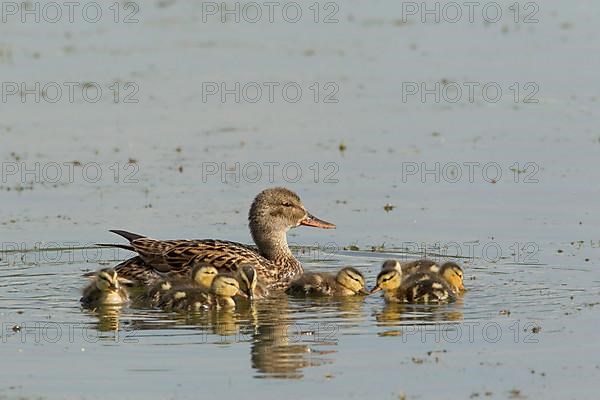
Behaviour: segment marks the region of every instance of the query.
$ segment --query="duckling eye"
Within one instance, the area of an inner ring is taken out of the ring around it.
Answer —
[[[281,204],[285,207],[292,207],[293,205],[289,202],[284,202]]]

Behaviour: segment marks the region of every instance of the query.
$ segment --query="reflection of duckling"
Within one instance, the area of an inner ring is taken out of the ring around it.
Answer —
[[[335,296],[349,296],[359,294],[370,294],[365,288],[365,281],[363,276],[357,269],[350,267],[344,267],[335,276],[327,273],[305,273],[299,278],[291,283],[290,287],[285,292],[292,295]]]
[[[209,292],[203,289],[197,288],[173,288],[162,295],[157,305],[165,310],[174,311],[197,311],[203,308],[209,309],[212,308],[231,308],[235,307],[235,303],[232,297],[238,295],[247,296],[241,292],[238,281],[231,276],[222,274],[216,276],[213,281]]]
[[[91,277],[92,282],[83,289],[83,295],[80,300],[83,305],[87,307],[93,307],[103,305],[121,305],[128,302],[129,296],[127,291],[121,286],[132,283],[129,280],[119,277],[114,269],[110,268],[104,268],[92,274],[87,274],[83,276]]]
[[[192,272],[191,279],[185,280],[177,279],[171,280],[167,279],[158,282],[149,288],[147,292],[141,296],[138,300],[142,302],[146,302],[153,306],[157,305],[163,294],[171,290],[187,289],[196,288],[208,292],[215,278],[218,274],[218,270],[213,266],[206,264],[198,264],[193,267]]]
[[[399,261],[391,259],[384,262],[380,271],[395,270],[402,272],[402,276],[407,277],[413,274],[422,273],[437,274],[448,284],[455,294],[459,293],[466,290],[463,283],[463,272],[460,266],[454,262],[446,262],[441,267],[434,261],[426,259],[422,259],[405,263],[400,263]]]
[[[453,292],[449,285],[437,275],[424,272],[418,272],[409,276],[404,282],[402,278],[402,273],[394,269],[388,269],[380,272],[377,278],[377,285],[370,291],[373,293],[383,290],[385,300],[389,302],[396,302],[400,303],[404,302],[413,303],[436,303],[456,300]]]

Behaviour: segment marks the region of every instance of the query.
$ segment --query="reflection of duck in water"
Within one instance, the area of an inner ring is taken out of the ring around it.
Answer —
[[[288,300],[287,295],[255,303],[257,322],[252,336],[251,353],[251,365],[258,373],[257,377],[263,377],[287,379],[300,379],[304,377],[302,370],[307,367],[324,365],[333,361],[323,357],[326,355],[336,351],[334,350],[319,350],[318,346],[324,345],[328,346],[335,345],[335,341],[330,341],[326,343],[322,343],[317,333],[307,334],[313,327],[295,324],[289,314]]]
[[[395,269],[388,269],[380,272],[377,278],[377,284],[371,291],[372,294],[382,290],[384,291],[384,297],[387,302],[404,303],[433,303],[450,302],[455,300],[455,296],[453,291],[449,285],[438,275],[425,272],[418,272],[408,276],[404,281],[402,278],[402,272]]]
[[[365,288],[365,280],[363,275],[357,269],[350,267],[344,267],[335,275],[324,273],[305,273],[296,280],[292,282],[286,292],[287,294],[299,296],[350,296],[359,294],[368,295],[369,293]]]
[[[391,259],[384,262],[381,269],[383,271],[396,270],[402,273],[402,277],[408,277],[411,275],[419,273],[426,273],[432,276],[438,276],[444,280],[450,287],[455,295],[465,291],[463,280],[463,270],[456,262],[446,262],[440,266],[434,261],[426,259],[422,259],[405,263],[400,263],[399,261]]]
[[[123,287],[131,282],[119,276],[115,270],[111,268],[105,268],[95,272],[83,275],[92,279],[91,283],[83,289],[83,294],[80,301],[85,308],[92,308],[107,305],[123,305],[129,301],[129,296],[127,290]]]

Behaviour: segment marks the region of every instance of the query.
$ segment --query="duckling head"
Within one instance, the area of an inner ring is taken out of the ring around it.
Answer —
[[[377,281],[376,285],[370,292],[371,294],[377,292],[381,290],[387,291],[394,290],[400,287],[402,280],[402,272],[395,269],[390,269],[381,271],[377,277]]]
[[[345,267],[340,270],[336,276],[336,281],[342,286],[350,290],[355,293],[368,294],[370,293],[365,289],[365,282],[364,277],[357,269],[350,267]]]
[[[381,268],[381,271],[394,270],[401,272],[401,266],[400,262],[394,259],[389,259],[384,262]]]
[[[466,290],[464,286],[463,279],[463,271],[461,267],[457,263],[451,262],[445,262],[440,268],[439,274],[448,282],[454,291],[458,292]]]
[[[276,246],[287,245],[285,241],[285,233],[290,229],[301,225],[312,226],[327,229],[335,228],[335,225],[317,218],[312,215],[308,212],[297,194],[285,188],[279,187],[264,190],[257,195],[252,204],[249,213],[249,225],[253,239],[259,248],[267,253],[270,251],[274,241]]]
[[[200,264],[193,267],[192,276],[194,282],[201,286],[206,288],[210,288],[215,278],[218,274],[218,270],[214,267],[208,264]]]
[[[238,268],[238,272],[239,280],[241,284],[241,288],[243,292],[247,295],[249,300],[253,299],[258,282],[258,277],[255,268],[250,264],[243,264]]]
[[[94,277],[96,286],[99,290],[103,292],[114,291],[118,291],[120,288],[120,282],[117,273],[114,269],[110,268],[105,268],[96,272]]]
[[[211,291],[216,295],[222,297],[232,297],[238,294],[245,296],[240,290],[239,284],[237,280],[231,276],[223,275],[218,275],[213,281],[211,288]]]

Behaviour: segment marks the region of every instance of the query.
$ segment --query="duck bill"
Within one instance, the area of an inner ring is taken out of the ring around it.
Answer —
[[[309,213],[300,221],[300,225],[302,225],[316,227],[324,229],[332,229],[336,228],[336,225],[320,219],[316,217]]]
[[[248,299],[249,297],[245,292],[240,290],[241,291],[238,291],[237,295],[243,298]]]
[[[372,293],[364,288],[361,288],[358,292],[359,294],[364,295],[369,295]]]
[[[377,286],[375,286],[369,293],[369,294],[373,294],[378,292],[382,290],[381,287]]]

